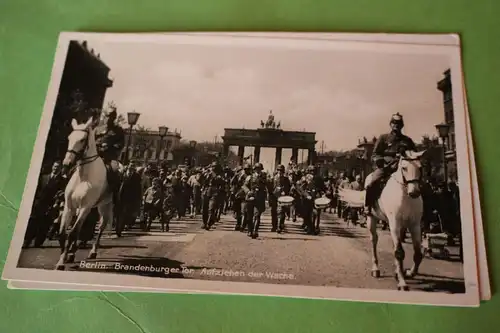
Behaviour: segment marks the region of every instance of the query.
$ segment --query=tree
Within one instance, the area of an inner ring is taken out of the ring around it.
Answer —
[[[127,127],[128,123],[127,125],[127,120],[125,116],[123,116],[125,115],[121,113],[119,114],[118,114],[116,122],[119,126],[123,127]]]

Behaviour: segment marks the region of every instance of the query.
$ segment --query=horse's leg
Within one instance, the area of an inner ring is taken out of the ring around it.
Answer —
[[[91,250],[88,256],[89,259],[95,259],[97,256],[97,252],[100,244],[100,240],[104,230],[106,229],[107,223],[113,219],[113,205],[111,201],[110,203],[102,205],[101,204],[98,208],[101,219],[100,223],[99,228],[98,234]]]
[[[367,226],[369,230],[370,234],[370,238],[372,245],[372,266],[371,273],[372,277],[380,278],[380,272],[378,258],[377,247],[378,241],[377,224],[377,220],[373,217],[368,215],[367,220]]]
[[[78,248],[77,243],[79,234],[83,224],[87,218],[92,208],[84,207],[86,208],[80,208],[78,214],[77,218],[75,222],[71,228],[68,237],[68,241],[67,246],[68,250],[68,254],[67,263],[73,263],[74,261],[76,252]]]
[[[65,266],[64,265],[67,260],[67,256],[69,248],[68,243],[66,229],[70,224],[75,214],[75,209],[68,206],[70,205],[65,205],[62,215],[61,220],[59,234],[59,242],[61,250],[61,254],[59,259],[56,265],[56,270],[64,270]]]
[[[410,230],[413,248],[414,252],[413,259],[413,265],[411,269],[406,272],[406,276],[412,278],[418,274],[418,270],[423,258],[422,249],[422,240],[421,225],[419,221],[413,222],[410,226]]]
[[[401,239],[401,235],[405,229],[402,225],[396,225],[396,221],[389,221],[390,231],[394,246],[395,265],[396,267],[395,273],[395,277],[398,282],[398,290],[402,290],[407,291],[409,290],[407,285],[405,279],[403,268],[403,264],[405,256],[405,253],[403,248]]]

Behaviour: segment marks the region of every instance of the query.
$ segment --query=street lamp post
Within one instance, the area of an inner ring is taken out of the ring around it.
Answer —
[[[438,134],[442,141],[443,157],[443,166],[444,180],[445,184],[447,184],[448,180],[448,174],[446,156],[446,139],[448,138],[450,126],[446,123],[436,124],[435,126],[437,130]],[[446,186],[444,187],[447,188]]]
[[[158,145],[157,154],[157,162],[159,167],[160,162],[160,158],[161,148],[163,142],[163,138],[167,135],[168,129],[168,127],[164,126],[159,126],[159,134],[160,140]]]
[[[128,112],[127,115],[127,119],[129,126],[129,133],[126,148],[125,160],[125,164],[128,164],[129,157],[129,148],[131,140],[133,126],[136,125],[140,116],[140,113],[134,112]]]

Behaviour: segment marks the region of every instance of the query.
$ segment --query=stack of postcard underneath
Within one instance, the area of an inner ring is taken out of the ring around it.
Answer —
[[[491,297],[475,162],[461,61],[460,37],[455,35],[347,34],[325,33],[197,33],[141,34],[61,33],[51,79],[3,278],[14,289],[92,290],[186,293],[220,293],[458,306],[477,306]]]

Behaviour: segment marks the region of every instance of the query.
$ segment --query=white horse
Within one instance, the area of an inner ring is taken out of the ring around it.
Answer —
[[[78,237],[82,225],[92,208],[97,206],[100,217],[99,232],[88,257],[90,259],[96,258],[101,236],[108,222],[113,220],[113,208],[112,195],[107,182],[107,171],[104,162],[97,152],[95,138],[95,130],[93,124],[92,116],[85,124],[78,124],[74,118],[71,123],[73,130],[68,139],[68,149],[62,164],[65,169],[76,163],[76,169],[72,175],[65,189],[65,203],[60,226],[60,236],[61,254],[55,269],[65,270],[64,264],[74,262]],[[72,227],[67,235],[66,233],[68,227]]]
[[[393,240],[396,270],[395,275],[398,282],[398,290],[409,290],[405,277],[414,277],[417,273],[423,257],[421,247],[422,242],[421,227],[421,220],[423,212],[423,202],[420,194],[421,158],[425,151],[418,152],[408,151],[399,159],[398,170],[391,175],[372,211],[372,215],[367,217],[367,226],[370,232],[370,237],[372,244],[372,276],[380,278],[380,271],[378,262],[377,247],[378,238],[377,221],[386,221],[389,225],[392,240]],[[410,231],[414,251],[413,260],[413,267],[407,271],[402,270],[405,254],[402,244],[405,237],[406,229]],[[339,195],[341,199],[359,206],[364,200],[364,191],[356,191],[348,189],[339,189]],[[365,187],[371,180],[371,173],[365,181]]]

